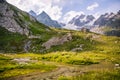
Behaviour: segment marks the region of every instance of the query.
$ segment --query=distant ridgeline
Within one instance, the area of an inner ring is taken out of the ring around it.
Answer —
[[[116,13],[106,13],[102,15],[97,19],[94,19],[96,18],[92,15],[83,15],[85,14],[78,15],[72,18],[68,23],[68,25],[67,23],[65,27],[64,25],[64,28],[78,30],[82,30],[80,29],[85,28],[90,29],[90,31],[101,34],[103,34],[111,36],[120,36],[120,10]]]

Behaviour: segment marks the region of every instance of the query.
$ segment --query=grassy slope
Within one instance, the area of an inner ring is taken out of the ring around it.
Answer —
[[[36,71],[36,68],[41,71],[41,70],[45,71],[47,66],[47,71],[54,69],[54,65],[48,64],[50,65],[46,65],[42,63],[39,62],[43,61],[50,61],[67,64],[74,65],[85,65],[100,64],[103,68],[110,63],[112,64],[108,66],[111,67],[115,64],[117,63],[120,64],[120,38],[118,37],[105,36],[101,35],[94,34],[97,35],[97,38],[91,40],[91,38],[86,38],[87,35],[93,35],[93,34],[93,33],[85,33],[77,31],[73,31],[56,29],[52,28],[53,31],[59,32],[59,35],[56,36],[59,36],[60,36],[69,32],[71,32],[73,36],[73,40],[62,45],[58,46],[53,46],[50,50],[46,50],[48,51],[47,54],[35,54],[31,53],[27,54],[2,54],[0,58],[1,58],[0,63],[1,61],[0,68],[1,72],[0,75],[2,75],[1,78],[13,76],[17,76],[13,74],[15,73],[18,75],[30,73]],[[79,80],[80,78],[84,80],[87,78],[91,79],[91,80],[96,78],[103,79],[107,80],[111,79],[111,78],[116,80],[120,77],[119,72],[119,68],[118,70],[113,68],[114,69],[105,69],[107,68],[100,70],[99,73],[95,70],[96,71],[89,71],[84,75],[77,76],[75,77],[71,77],[74,79],[72,80],[77,79]],[[33,60],[37,60],[38,62],[34,64],[30,63],[29,62],[30,66],[25,65],[21,67],[22,66],[15,62],[13,62],[10,60],[15,58],[30,58]],[[82,51],[75,52],[71,52],[70,50],[80,44],[84,44],[83,49]],[[62,76],[58,78],[61,80],[66,80],[71,78],[67,77],[69,78],[63,76],[62,78]],[[106,65],[101,64],[101,62],[106,62]],[[7,57],[9,59],[3,59],[5,56],[5,58]],[[46,67],[42,68],[39,66],[44,66]],[[11,75],[7,74],[10,73],[11,73]],[[19,70],[23,70],[22,72]],[[107,77],[102,77],[105,76]],[[53,35],[55,36],[57,35]],[[4,67],[3,65],[4,63]],[[38,67],[36,67],[37,65]],[[50,66],[52,67],[49,67]],[[17,73],[18,72],[20,73]]]
[[[14,15],[13,17],[19,25],[23,28],[27,27],[24,25],[28,25],[28,29],[30,30],[30,34],[28,35],[32,35],[39,36],[42,38],[40,39],[28,39],[27,36],[18,34],[19,33],[12,33],[6,30],[0,26],[0,52],[24,52],[23,48],[26,42],[30,40],[31,42],[32,40],[33,45],[32,43],[32,47],[35,46],[35,52],[39,52],[37,51],[39,46],[40,47],[41,47],[40,45],[41,43],[46,41],[50,38],[55,35],[57,35],[57,33],[48,27],[40,23],[39,23],[36,21],[31,20],[29,14],[20,10],[17,8],[9,4],[8,4],[10,9],[14,11]],[[33,51],[32,49],[29,51]]]
[[[17,33],[13,33],[9,32],[5,29],[1,27],[0,30],[0,52],[21,52],[22,50],[23,45],[21,45],[25,42],[23,42],[26,38],[26,36],[23,36]]]

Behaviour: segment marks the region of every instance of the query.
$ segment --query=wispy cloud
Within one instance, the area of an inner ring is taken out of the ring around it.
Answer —
[[[95,2],[96,3],[94,3],[91,5],[87,7],[87,10],[93,11],[95,8],[99,7],[99,4]]]

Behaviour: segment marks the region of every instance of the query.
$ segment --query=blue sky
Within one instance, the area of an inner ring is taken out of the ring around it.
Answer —
[[[119,9],[120,11],[120,0],[6,0],[10,3],[25,11],[30,12],[28,11],[32,10],[38,14],[42,12],[43,11],[45,11],[52,19],[67,23],[70,19],[73,19],[71,18],[77,15],[84,14],[88,15],[89,14],[95,15],[93,16],[97,17],[98,17],[98,16],[107,12],[112,12],[116,13]]]
[[[87,14],[91,14],[97,12],[95,11],[100,12],[106,13],[104,12],[110,12],[114,11],[115,12],[119,10],[120,8],[120,0],[67,0],[69,1],[65,4],[67,5],[62,6],[63,8],[63,13],[65,13],[71,10],[78,11],[82,11],[86,13]],[[97,5],[99,6],[94,9],[95,10],[90,11],[86,9],[87,7],[93,5],[95,3],[99,4]]]

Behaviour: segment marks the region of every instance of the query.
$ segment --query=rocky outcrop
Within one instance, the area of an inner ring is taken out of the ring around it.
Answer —
[[[29,51],[31,45],[31,41],[29,41],[25,43],[24,47],[24,51],[27,52]]]
[[[54,37],[50,39],[46,42],[41,45],[47,49],[49,49],[53,46],[60,45],[64,44],[64,43],[69,41],[72,40],[72,36],[71,33],[69,33],[61,37]]]
[[[18,33],[23,35],[27,35],[28,36],[30,32],[29,29],[30,22],[26,21],[25,18],[26,17],[28,17],[30,20],[31,21],[35,22],[37,20],[35,18],[29,15],[25,12],[24,12],[9,4],[4,0],[0,0],[0,27],[4,27],[6,29],[11,32]]]

